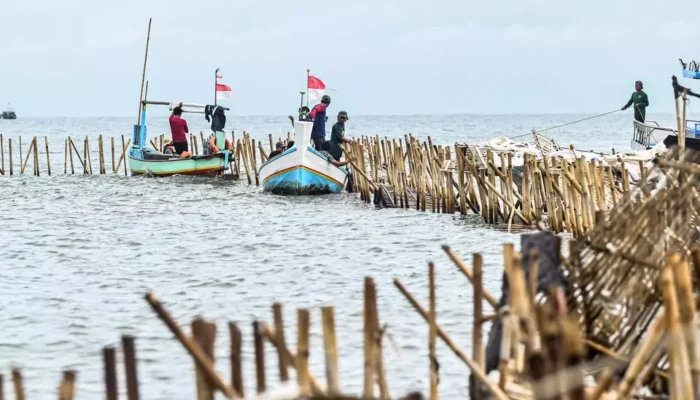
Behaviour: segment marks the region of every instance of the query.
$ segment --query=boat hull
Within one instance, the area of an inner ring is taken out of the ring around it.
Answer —
[[[208,156],[198,156],[181,159],[182,158],[161,156],[157,158],[145,156],[143,152],[133,148],[128,157],[129,167],[132,176],[144,175],[145,174],[156,176],[189,175],[200,176],[216,176],[222,174],[228,166],[228,152],[223,152]]]
[[[260,167],[259,174],[264,191],[282,195],[314,195],[334,193],[339,193],[344,190],[348,177],[348,171],[329,162],[326,157],[308,145],[311,123],[298,121],[295,126],[295,146],[281,154],[270,159]]]

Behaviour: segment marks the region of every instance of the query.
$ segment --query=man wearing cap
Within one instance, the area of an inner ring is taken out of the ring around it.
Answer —
[[[327,109],[331,102],[331,98],[327,95],[323,95],[322,98],[321,103],[313,107],[310,113],[310,117],[313,122],[311,137],[314,144],[314,148],[318,151],[322,151],[322,146],[325,139],[325,125],[327,118],[326,113]]]
[[[647,94],[643,90],[643,83],[640,81],[635,81],[635,92],[632,94],[630,99],[622,109],[622,110],[626,110],[630,106],[634,104],[634,117],[636,121],[644,123],[645,121],[645,109],[649,106],[649,102]]]
[[[337,118],[337,122],[333,125],[331,134],[330,145],[331,146],[329,152],[333,157],[336,161],[340,161],[342,154],[342,150],[340,146],[343,143],[351,143],[351,140],[344,137],[345,133],[345,122],[349,119],[346,111],[339,111]]]
[[[276,149],[269,154],[268,159],[270,159],[282,153],[286,150],[285,146],[283,142],[280,141],[276,143]]]

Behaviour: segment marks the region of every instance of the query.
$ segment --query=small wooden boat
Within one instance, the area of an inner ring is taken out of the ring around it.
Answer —
[[[0,119],[11,119],[13,120],[17,118],[15,111],[10,107],[9,102],[8,104],[8,108],[0,114]]]
[[[132,176],[148,174],[155,176],[188,175],[220,175],[228,168],[232,155],[230,151],[224,150],[209,155],[181,157],[177,155],[164,154],[157,149],[147,147],[146,109],[148,104],[153,105],[167,105],[172,110],[175,105],[174,102],[146,101],[148,89],[147,82],[145,82],[146,67],[150,38],[151,18],[149,22],[141,86],[140,101],[140,107],[137,124],[133,126],[132,144],[128,153],[127,160]],[[205,113],[206,105],[176,103],[182,107],[183,112],[198,113]],[[224,148],[224,143],[220,143],[219,148]],[[146,94],[144,94],[144,82],[146,86]],[[223,123],[218,130],[223,130]],[[228,108],[221,107],[222,110],[228,110]],[[223,142],[225,139],[216,139]]]
[[[344,168],[335,166],[323,155],[310,146],[313,122],[303,121],[295,121],[294,126],[294,146],[280,154],[267,160],[259,169],[259,175],[263,183],[263,190],[276,194],[293,195],[311,195],[343,192],[348,179],[348,171]]]
[[[147,135],[146,116],[146,104],[165,105],[170,105],[174,103],[148,101],[144,100],[141,113],[140,125],[134,125],[134,135],[132,141],[133,145],[129,148],[128,159],[129,167],[132,176],[147,174],[155,176],[190,175],[199,175],[214,176],[221,175],[228,168],[232,155],[230,151],[225,150],[209,155],[190,156],[185,158],[175,155],[164,154],[157,150],[146,146]],[[192,113],[198,113],[197,109],[204,109],[205,105],[189,104],[184,104],[183,110]]]

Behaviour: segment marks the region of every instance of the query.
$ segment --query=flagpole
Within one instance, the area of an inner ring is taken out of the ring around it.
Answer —
[[[220,69],[218,67],[215,71],[215,76],[214,95],[215,93],[214,100],[214,106],[218,105],[217,104],[217,96],[216,92],[218,80],[218,73]]]
[[[310,70],[311,69],[307,68],[307,86],[306,90],[307,94],[307,107],[309,107],[309,95],[308,97],[309,90],[308,81],[309,83]]]
[[[141,122],[141,112],[142,104],[141,104],[143,97],[144,87],[145,81],[145,77],[147,62],[148,51],[150,40],[150,35],[152,18],[149,18],[149,22],[148,29],[146,47],[142,75],[142,79],[140,92],[139,109],[137,123],[139,126]]]

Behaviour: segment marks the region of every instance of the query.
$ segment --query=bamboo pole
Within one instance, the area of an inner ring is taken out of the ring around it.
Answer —
[[[375,325],[375,318],[373,314],[376,309],[376,301],[374,281],[371,277],[366,277],[364,288],[364,375],[363,398],[374,398],[374,385],[376,374],[376,361],[375,336],[377,333],[377,328]]]
[[[286,346],[285,333],[283,319],[282,309],[282,305],[276,302],[273,306],[273,316],[276,335],[277,341],[285,346]],[[278,365],[281,382],[287,382],[289,378],[287,366],[288,362],[286,359],[286,354],[283,352],[278,352]]]
[[[123,134],[121,137],[122,141],[122,145],[123,151],[119,162],[120,164],[123,159],[124,161],[124,175],[127,176],[127,169],[126,152],[128,147],[131,142],[130,138],[127,144],[124,143],[125,139]],[[119,165],[118,164],[117,169],[118,170],[119,169]]]
[[[114,347],[105,347],[103,350],[104,376],[105,390],[107,400],[118,400],[118,388],[116,360],[116,352]]]
[[[115,165],[115,143],[113,135],[110,139],[111,139],[111,164],[113,172],[114,173],[116,172]]]
[[[473,266],[474,268],[472,281],[473,287],[473,308],[474,306],[473,319],[472,346],[473,359],[481,371],[485,373],[485,350],[482,343],[483,337],[482,329],[483,309],[483,274],[482,276],[483,260],[481,254],[473,254]]]
[[[9,164],[10,176],[14,175],[13,174],[13,166],[12,147],[12,139],[10,138],[9,137],[8,142],[9,160]]]
[[[33,139],[34,155],[34,168],[35,174],[36,176],[40,176],[39,160],[38,141],[36,135]]]
[[[216,325],[198,318],[191,322],[191,327],[193,339],[212,362],[214,365],[214,344],[216,336]],[[216,387],[212,380],[208,378],[206,372],[195,361],[195,377],[197,397],[198,400],[213,400]]]
[[[499,400],[508,400],[509,398],[501,389],[487,378],[486,374],[482,372],[478,365],[461,350],[448,335],[444,332],[440,326],[436,324],[437,334],[457,356],[459,358],[475,373],[474,374],[489,391]],[[415,299],[399,281],[395,279],[394,284],[414,308],[423,318],[427,322],[429,322],[429,315],[425,310]]]
[[[202,350],[197,344],[185,335],[152,292],[145,295],[146,301],[150,304],[154,311],[159,316],[190,354],[198,363],[209,378],[212,379],[218,389],[222,391],[228,398],[240,397],[233,389],[225,383],[215,370],[211,360]]]
[[[266,390],[266,382],[265,359],[263,331],[262,333],[260,322],[254,320],[253,324],[254,340],[255,353],[256,385],[256,393],[264,393]]]
[[[20,370],[16,368],[12,370],[12,377],[13,385],[15,396],[15,400],[25,400],[23,381],[22,376]]]
[[[297,360],[297,356],[293,353],[286,347],[280,344],[277,340],[275,330],[264,324],[263,325],[263,332],[265,333],[265,337],[272,343],[279,352],[285,352],[285,359],[288,363],[288,365],[296,369],[298,367]],[[309,378],[313,395],[314,394],[323,394],[323,391],[320,385],[309,372]],[[297,370],[297,376],[299,374]]]
[[[99,167],[99,173],[101,174],[105,174],[105,168],[104,153],[104,149],[103,136],[99,134],[98,141],[98,145]]]
[[[2,134],[0,134],[0,172],[1,170],[3,176],[5,173],[5,165],[4,146],[4,139]]]
[[[309,311],[304,309],[299,309],[297,313],[298,321],[298,326],[296,367],[298,379],[299,391],[302,396],[308,396],[311,392],[311,381],[309,371],[309,341],[310,315]]]
[[[436,337],[437,333],[436,316],[435,279],[435,266],[431,261],[429,264],[429,344],[429,365],[430,381],[430,400],[438,400],[438,366],[436,354]]]
[[[51,172],[50,155],[49,149],[48,138],[49,137],[45,136],[45,146],[47,162],[47,171],[49,176],[51,176]],[[2,152],[2,146],[1,141],[2,143],[2,139],[0,136],[0,152]]]
[[[20,174],[24,174],[29,158],[32,153],[33,147],[33,140],[31,143],[25,158],[23,162],[22,163],[22,159],[21,136],[20,139],[20,163],[21,161],[20,170]]]
[[[235,322],[229,322],[230,344],[231,379],[233,390],[241,396],[239,397],[245,397],[245,393],[243,381],[242,368],[242,335],[240,330]]]
[[[24,172],[24,168],[22,162],[23,156],[23,152],[22,145],[21,134],[18,139],[19,154],[20,170],[20,174],[23,174]]]
[[[126,335],[121,337],[122,345],[122,351],[124,355],[125,372],[127,391],[127,400],[139,400],[139,388],[137,374],[137,365],[135,351],[134,337]]]
[[[59,400],[73,400],[74,398],[75,389],[76,371],[64,371],[63,376],[62,382],[59,388]]]
[[[325,365],[327,384],[327,394],[330,396],[340,396],[340,389],[338,365],[338,358],[335,328],[334,307],[324,307],[321,309],[322,313],[323,332],[325,355]]]

